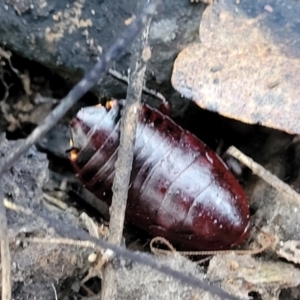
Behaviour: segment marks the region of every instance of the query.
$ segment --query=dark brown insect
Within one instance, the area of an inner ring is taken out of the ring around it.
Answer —
[[[213,250],[224,249],[240,244],[247,238],[250,226],[249,219],[249,207],[243,190],[237,181],[220,158],[201,141],[189,132],[182,129],[167,116],[144,103],[137,128],[134,152],[134,159],[128,196],[128,205],[126,211],[126,220],[148,231],[151,235],[165,237],[179,249],[184,250]],[[112,196],[111,189],[115,171],[114,167],[119,143],[120,118],[123,104],[114,100],[105,106],[88,107],[81,109],[71,123],[72,148],[71,159],[77,174],[87,189],[110,205]]]

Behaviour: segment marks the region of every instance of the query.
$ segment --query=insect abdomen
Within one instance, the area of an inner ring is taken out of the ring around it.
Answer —
[[[191,250],[214,250],[228,248],[234,244],[239,244],[246,238],[249,227],[249,210],[245,195],[243,190],[218,156],[202,142],[190,133],[184,130],[162,113],[144,104],[138,125],[134,153],[134,159],[128,196],[128,203],[126,213],[126,219],[156,236],[163,236],[180,249]],[[112,194],[111,190],[119,140],[119,111],[121,107],[116,103],[114,107],[107,111],[105,107],[84,108],[71,123],[72,136],[88,140],[84,143],[74,140],[74,148],[78,144],[84,144],[73,161],[76,172],[87,188],[100,198],[110,204]],[[87,110],[94,114],[99,110],[99,115],[103,116],[101,123],[87,125],[85,120],[88,116]],[[76,133],[79,129],[84,132],[83,137]],[[84,161],[83,165],[78,166],[78,161]],[[84,124],[86,130],[81,130]]]

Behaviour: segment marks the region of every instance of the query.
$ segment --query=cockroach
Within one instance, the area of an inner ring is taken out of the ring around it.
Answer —
[[[128,202],[126,210],[126,220],[149,232],[152,236],[161,236],[167,239],[180,250],[213,250],[228,249],[235,245],[240,245],[247,237],[250,229],[249,208],[243,189],[220,157],[195,136],[178,125],[167,115],[147,104],[143,104],[137,127],[133,163],[128,194]],[[104,105],[82,108],[71,122],[71,147],[70,158],[76,173],[87,189],[110,205],[112,197],[112,186],[119,143],[120,123],[124,102],[113,100]]]

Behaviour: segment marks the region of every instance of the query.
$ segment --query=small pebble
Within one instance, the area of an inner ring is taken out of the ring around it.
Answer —
[[[273,11],[273,8],[269,5],[265,5],[264,8],[264,10],[270,13],[274,12]]]

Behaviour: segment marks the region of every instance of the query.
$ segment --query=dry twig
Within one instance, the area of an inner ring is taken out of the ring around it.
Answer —
[[[53,205],[54,205],[61,209],[62,210],[66,210],[68,209],[68,205],[64,202],[59,199],[52,196],[46,193],[43,193],[43,198],[47,201]]]
[[[161,100],[165,103],[166,102],[167,102],[165,97],[160,93],[152,89],[150,89],[144,85],[143,87],[143,91],[148,94]],[[108,70],[109,74],[122,81],[127,83],[127,85],[129,81],[128,77],[123,75],[119,72],[116,70],[110,69]]]
[[[53,289],[55,297],[55,300],[58,300],[56,289],[54,284],[52,283],[51,285]]]
[[[11,275],[10,256],[8,236],[7,222],[6,217],[6,213],[5,208],[3,202],[3,185],[1,181],[0,183],[0,227],[1,249],[1,256],[2,278],[2,300],[10,300],[11,298]]]
[[[289,185],[285,183],[276,176],[257,163],[233,146],[231,146],[227,151],[227,153],[239,160],[241,162],[249,168],[250,168],[253,173],[257,175],[268,183],[280,192],[284,193],[288,195],[298,203],[300,203],[300,194],[293,190]]]
[[[128,188],[131,174],[136,130],[141,108],[140,104],[147,62],[151,55],[149,46],[147,48],[150,24],[151,20],[149,19],[141,35],[134,44],[131,58],[130,71],[131,69],[128,85],[126,102],[120,128],[120,143],[118,151],[118,157],[115,166],[115,175],[112,189],[113,191],[112,203],[110,209],[110,213],[109,234],[108,241],[117,245],[121,245],[125,215],[125,211],[127,203]],[[101,293],[101,299],[118,299],[115,279],[117,270],[113,268],[112,264],[107,264],[104,269]],[[147,49],[149,53],[147,54]]]

